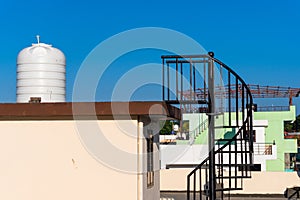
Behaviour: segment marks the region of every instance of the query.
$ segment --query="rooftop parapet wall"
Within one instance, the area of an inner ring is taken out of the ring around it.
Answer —
[[[168,105],[163,102],[157,102],[152,102],[82,102],[70,103],[72,102],[64,103],[24,103],[12,104],[10,103],[0,104],[0,120],[29,120],[36,119],[34,120],[62,119],[66,119],[70,120],[74,119],[74,115],[80,118],[88,118],[92,116],[96,116],[99,118],[104,117],[123,116],[123,118],[130,118],[140,116],[144,116],[148,117],[155,116],[160,116],[163,118],[168,118],[181,119],[181,113],[179,109],[175,107]]]

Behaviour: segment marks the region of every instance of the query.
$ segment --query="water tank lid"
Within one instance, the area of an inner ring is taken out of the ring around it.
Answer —
[[[52,47],[52,45],[43,43],[40,42],[40,35],[37,35],[36,37],[37,39],[37,43],[32,43],[32,46],[37,47],[37,46],[46,47]]]
[[[52,45],[51,44],[39,43],[32,43],[32,46],[35,47],[52,47]]]
[[[40,44],[39,37],[38,36],[38,41],[37,43],[33,43],[32,46],[26,48],[20,51],[17,58],[17,65],[23,64],[42,63],[53,64],[57,64],[65,66],[65,62],[66,62],[63,52],[49,44],[41,43]]]

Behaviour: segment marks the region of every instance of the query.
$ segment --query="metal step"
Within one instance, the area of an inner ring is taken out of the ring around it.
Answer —
[[[216,189],[216,191],[226,191],[239,190],[243,190],[243,188],[239,187],[234,187],[232,188],[228,188]]]
[[[229,179],[240,179],[247,178],[251,178],[251,176],[230,176],[232,177],[227,176],[223,176],[221,177],[217,177],[218,180],[218,178]]]
[[[234,147],[232,151],[225,151],[223,150],[219,153],[227,154],[225,153],[230,154],[236,154],[234,153],[238,154],[242,154],[241,153],[245,155],[245,154],[249,154],[253,152],[249,151],[236,151],[235,152]]]

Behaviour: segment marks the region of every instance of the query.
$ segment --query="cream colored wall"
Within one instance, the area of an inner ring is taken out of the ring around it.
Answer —
[[[243,188],[245,189],[236,191],[231,191],[231,193],[246,194],[283,194],[284,190],[288,187],[299,186],[300,184],[300,179],[296,172],[252,172],[252,179],[244,179]],[[168,170],[161,170],[161,191],[186,191],[187,181],[187,176],[193,169],[170,169]],[[196,183],[199,184],[199,182]]]
[[[120,172],[102,164],[92,157],[86,150],[81,143],[79,139],[74,121],[0,121],[0,128],[0,199],[11,200],[41,200],[66,199],[79,200],[86,199],[90,200],[109,199],[127,199],[134,200],[139,196],[138,191],[138,176],[135,174]],[[122,133],[112,120],[96,121],[101,128],[106,137],[116,146],[127,152],[134,153],[138,152],[137,138]],[[138,130],[137,125],[137,121],[127,121],[134,124],[136,128],[130,130],[132,134],[137,135]],[[138,158],[130,165],[137,167]],[[104,152],[108,154],[111,152]]]
[[[192,167],[191,169],[169,169],[161,170],[160,173],[160,190],[163,191],[186,191],[187,185],[187,175],[192,171]]]
[[[283,194],[283,193],[287,187],[299,186],[300,184],[300,179],[297,174],[296,172],[252,172],[252,178],[250,179],[245,179],[244,184],[244,190],[240,192],[238,191],[234,191],[230,193],[238,193],[259,194]]]

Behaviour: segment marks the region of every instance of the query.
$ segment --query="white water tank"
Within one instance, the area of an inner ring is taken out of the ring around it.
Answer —
[[[24,49],[18,54],[17,61],[17,103],[28,103],[31,98],[41,98],[41,102],[65,102],[65,72],[66,60],[64,54],[59,49],[55,48],[48,44],[40,43],[38,37],[38,44],[32,44],[32,46]]]

